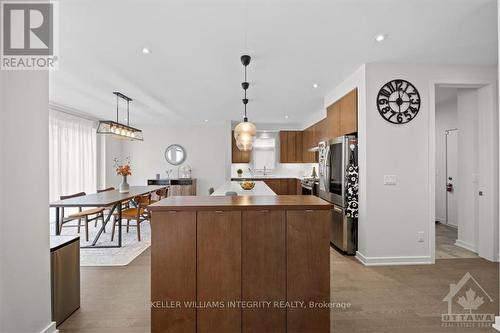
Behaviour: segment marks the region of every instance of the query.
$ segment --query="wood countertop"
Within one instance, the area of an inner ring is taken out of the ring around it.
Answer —
[[[333,209],[333,205],[315,196],[309,195],[281,195],[277,196],[176,196],[167,198],[149,206],[152,211],[191,210],[254,210],[258,209],[277,210],[289,209],[296,210],[312,209],[317,210],[328,210]]]

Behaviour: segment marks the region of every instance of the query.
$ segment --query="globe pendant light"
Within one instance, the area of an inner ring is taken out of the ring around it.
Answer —
[[[251,58],[248,54],[241,56],[241,61],[244,66],[245,70],[245,80],[242,84],[242,88],[244,89],[244,99],[242,100],[244,105],[244,115],[243,122],[239,123],[234,129],[234,137],[236,142],[237,148],[243,151],[248,151],[252,150],[254,142],[256,138],[256,126],[252,123],[248,121],[247,112],[246,108],[248,101],[246,93],[250,83],[247,82],[247,74],[246,69],[250,62]]]

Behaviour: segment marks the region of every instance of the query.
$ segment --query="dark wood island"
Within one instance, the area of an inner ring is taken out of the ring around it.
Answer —
[[[152,332],[330,332],[330,284],[329,227],[332,205],[314,196],[287,195],[283,196],[254,196],[170,197],[150,206],[152,213],[151,292],[151,306]]]

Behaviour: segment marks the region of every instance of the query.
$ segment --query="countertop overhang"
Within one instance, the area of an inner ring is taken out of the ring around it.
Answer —
[[[147,207],[153,211],[192,210],[254,210],[258,209],[275,210],[293,210],[298,209],[305,210],[328,210],[333,209],[333,205],[326,201],[315,196],[309,195],[289,195],[267,196],[254,196],[179,196],[169,197]]]

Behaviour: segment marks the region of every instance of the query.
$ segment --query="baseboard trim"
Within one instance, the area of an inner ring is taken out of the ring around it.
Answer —
[[[477,253],[476,245],[468,243],[463,241],[459,239],[458,239],[455,241],[455,245],[463,248],[472,252]]]
[[[367,257],[358,251],[357,250],[355,258],[361,263],[366,266],[379,266],[402,265],[426,265],[434,263],[430,256],[411,256],[389,257]]]
[[[40,332],[41,333],[59,333],[59,329],[58,331],[56,327],[56,322],[51,322],[47,327]]]

